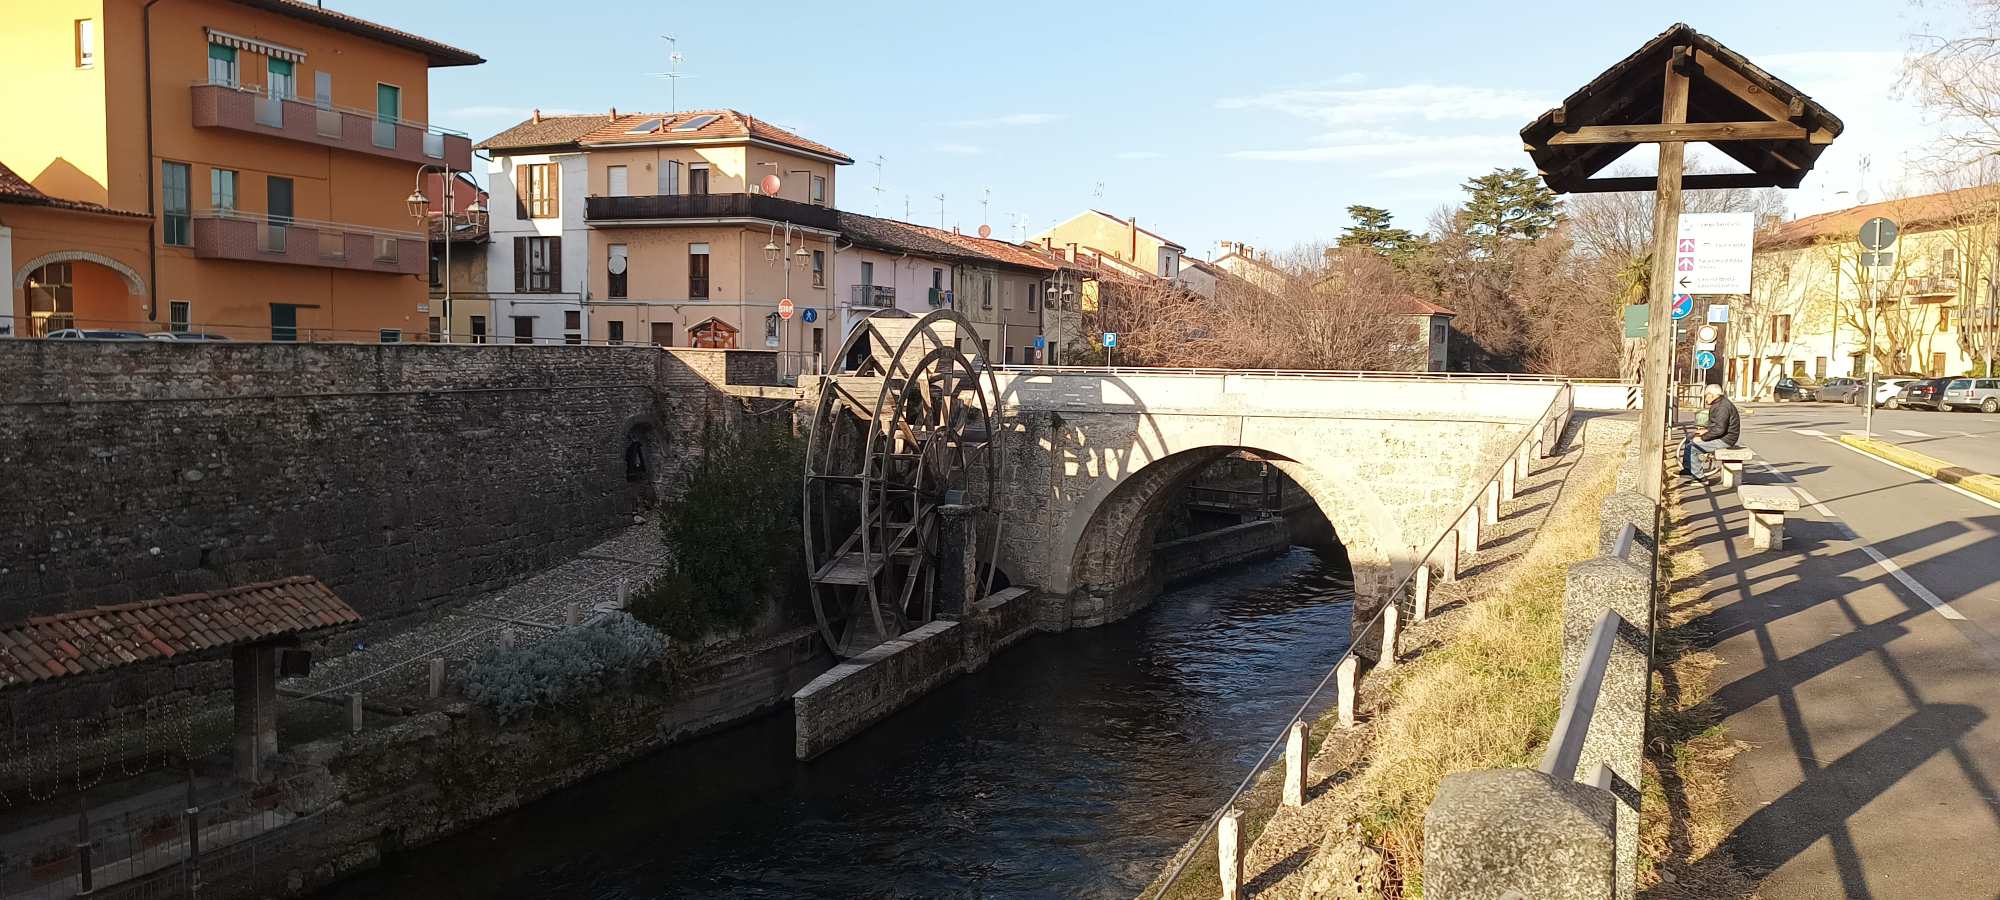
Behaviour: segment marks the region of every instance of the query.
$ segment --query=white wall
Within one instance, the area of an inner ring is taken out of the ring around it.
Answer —
[[[932,269],[942,269],[944,290],[953,290],[955,270],[952,262],[852,246],[837,253],[834,265],[832,301],[840,312],[839,340],[843,340],[857,322],[866,315],[867,310],[854,310],[847,305],[854,286],[861,283],[862,262],[872,263],[874,284],[896,288],[895,308],[920,316],[931,311],[928,300]],[[828,346],[830,352],[838,347]]]
[[[584,299],[592,259],[585,210],[587,179],[586,158],[580,153],[497,156],[489,162],[490,222],[492,241],[487,250],[488,282],[494,308],[489,312],[473,312],[491,316],[488,325],[490,340],[512,340],[512,316],[535,316],[535,338],[538,343],[562,343],[565,311],[579,311],[582,334],[589,335],[588,307]],[[525,236],[558,236],[562,238],[562,275],[558,294],[514,294],[514,238]],[[516,213],[514,172],[517,166],[553,162],[561,166],[560,218],[554,219],[520,219]]]

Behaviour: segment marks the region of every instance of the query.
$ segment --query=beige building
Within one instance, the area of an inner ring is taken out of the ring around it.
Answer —
[[[1746,302],[1732,304],[1726,377],[1739,397],[1767,397],[1774,382],[1784,376],[1814,379],[1865,375],[1871,358],[1877,375],[1956,376],[1981,368],[1995,337],[1995,246],[2000,243],[2000,188],[1976,188],[1881,202],[1797,219],[1769,230],[1759,238],[1752,266],[1752,292]],[[1862,223],[1879,215],[1901,225],[1890,266],[1862,266],[1857,236]]]
[[[1122,262],[1147,275],[1172,280],[1179,278],[1187,248],[1163,236],[1138,226],[1135,218],[1121,219],[1093,208],[1032,237],[1031,243],[1047,242],[1058,247],[1074,244],[1111,260]]]

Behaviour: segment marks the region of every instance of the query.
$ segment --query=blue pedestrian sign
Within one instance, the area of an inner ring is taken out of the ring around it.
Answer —
[[[1678,321],[1686,318],[1693,312],[1694,298],[1692,294],[1677,294],[1671,309],[1673,320]]]
[[[1696,352],[1694,359],[1695,368],[1703,370],[1707,370],[1715,368],[1717,362],[1714,352],[1705,350]]]
[[[802,320],[808,324],[816,322],[818,317],[816,308],[808,307],[802,311]]]
[[[1036,335],[1033,339],[1032,344],[1033,348],[1037,350],[1042,350],[1046,348],[1046,340],[1044,336],[1040,335]]]
[[[1108,349],[1118,347],[1118,335],[1113,332],[1104,332],[1102,338],[1102,345]]]

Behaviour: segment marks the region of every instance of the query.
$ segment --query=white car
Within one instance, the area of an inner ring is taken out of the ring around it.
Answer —
[[[1874,405],[1879,408],[1890,405],[1897,399],[1904,387],[1911,383],[1921,379],[1907,378],[1877,378],[1875,385]],[[1856,405],[1860,405],[1862,392],[1857,392],[1855,400]]]

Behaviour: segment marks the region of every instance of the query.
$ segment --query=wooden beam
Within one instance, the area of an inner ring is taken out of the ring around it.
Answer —
[[[1833,135],[1824,129],[1810,127],[1811,123],[1806,121],[1806,111],[1803,98],[1795,97],[1782,101],[1755,85],[1734,69],[1708,53],[1697,50],[1694,55],[1704,78],[1776,121],[1792,122],[1808,129],[1805,138],[1814,144],[1824,145],[1832,143]]]
[[[1788,121],[1641,125],[1581,126],[1570,131],[1556,133],[1549,138],[1550,145],[1599,144],[1629,144],[1689,141],[1801,140],[1808,136],[1805,129]]]
[[[1759,173],[1686,174],[1681,180],[1685,190],[1740,188],[1753,188],[1777,186],[1777,178]],[[1615,177],[1586,179],[1568,188],[1568,193],[1593,193],[1656,190],[1656,178],[1651,176]]]
[[[1648,331],[1640,426],[1641,492],[1658,504],[1664,492],[1664,459],[1669,405],[1673,402],[1671,385],[1674,369],[1674,328],[1670,311],[1672,300],[1686,143],[1673,141],[1658,143],[1658,177],[1652,180],[1656,189],[1652,234],[1653,249],[1649,289]],[[1689,101],[1689,78],[1685,73],[1691,46],[1674,46],[1665,70],[1660,123],[1671,126],[1685,123]]]

